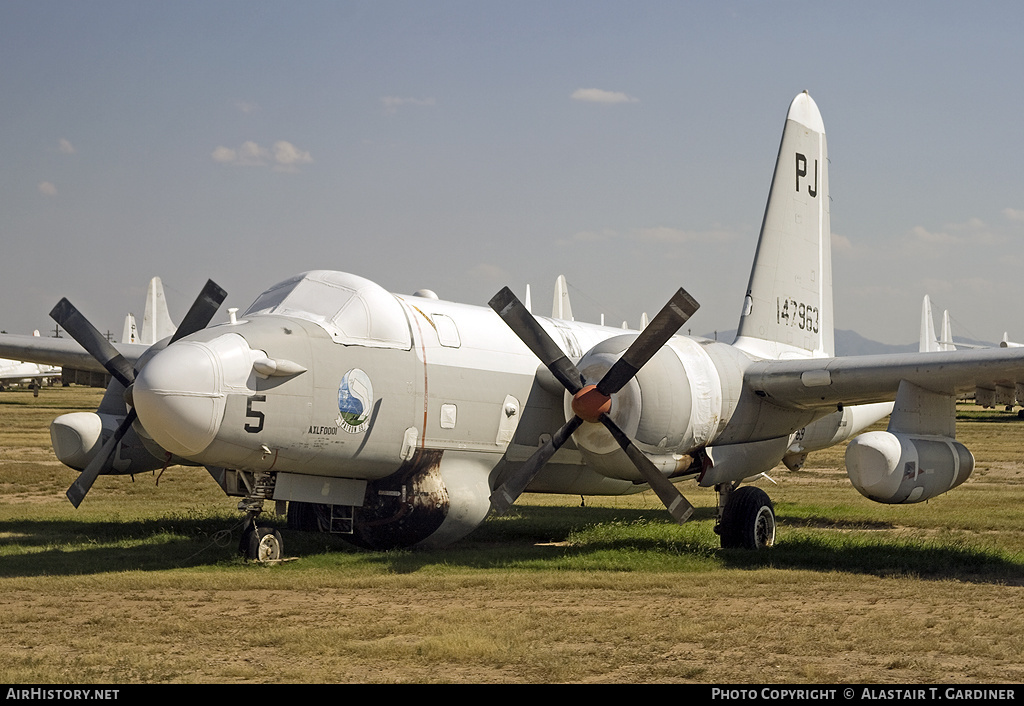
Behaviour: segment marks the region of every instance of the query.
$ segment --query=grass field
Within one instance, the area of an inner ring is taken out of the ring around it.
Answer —
[[[37,399],[30,392],[0,391],[0,631],[0,681],[7,683],[159,683],[456,682],[943,683],[1024,681],[1024,532],[1020,518],[1024,487],[1024,424],[1013,414],[964,408],[957,435],[976,455],[977,471],[963,486],[926,504],[884,507],[862,498],[847,482],[840,448],[813,455],[800,473],[777,468],[772,482],[758,482],[774,499],[779,523],[777,545],[769,552],[722,551],[711,528],[716,495],[687,483],[681,487],[697,507],[697,522],[673,526],[652,493],[612,499],[525,495],[510,516],[491,519],[458,545],[439,552],[366,552],[351,549],[337,538],[283,530],[288,561],[271,567],[243,562],[236,554],[240,514],[202,470],[174,466],[160,476],[101,477],[78,511],[62,495],[76,475],[53,459],[47,424],[64,411],[96,408],[100,390],[44,388]]]

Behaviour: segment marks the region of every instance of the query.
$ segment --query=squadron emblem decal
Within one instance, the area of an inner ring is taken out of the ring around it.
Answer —
[[[360,433],[366,430],[369,424],[373,398],[372,384],[367,374],[360,369],[356,368],[348,371],[343,377],[339,387],[338,404],[340,413],[337,422],[338,426],[349,433]]]

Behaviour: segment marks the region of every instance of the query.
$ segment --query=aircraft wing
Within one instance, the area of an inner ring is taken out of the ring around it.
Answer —
[[[0,339],[0,358],[8,358],[19,361],[46,364],[87,371],[106,372],[103,366],[79,344],[72,339],[58,338],[44,338],[33,336],[10,334],[1,334]],[[115,348],[132,364],[150,347],[142,344],[114,344]]]
[[[968,350],[755,362],[747,369],[744,377],[746,387],[760,397],[766,398],[783,407],[805,409],[820,408],[824,406],[860,404],[893,400],[901,381],[906,381],[931,392],[948,395],[1006,386],[1012,388],[1019,383],[1024,384],[1024,353],[1018,349],[1001,349]]]

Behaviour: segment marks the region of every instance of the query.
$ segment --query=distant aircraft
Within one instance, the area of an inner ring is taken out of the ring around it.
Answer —
[[[126,315],[121,342],[128,343],[151,345],[172,335],[176,329],[169,315],[162,283],[161,277],[152,277],[148,287],[144,313],[142,330],[138,330],[136,318],[132,312]]]
[[[7,385],[16,384],[33,384],[38,391],[38,386],[48,381],[52,381],[61,377],[61,369],[55,366],[15,360],[0,359],[0,389],[4,389]],[[33,333],[33,337],[39,337],[39,330]]]
[[[61,376],[61,369],[55,366],[3,359],[0,359],[0,389],[9,384],[29,383],[34,381],[40,384],[44,382],[56,379]]]
[[[6,383],[62,378],[65,382],[72,381],[87,384],[98,384],[88,377],[78,376],[80,372],[99,374],[107,372],[81,345],[72,340],[58,338],[40,339],[38,329],[31,337],[6,334],[0,335],[0,355],[24,354],[26,363],[20,360],[0,360],[0,388]],[[146,298],[143,329],[138,331],[133,313],[126,314],[122,343],[139,345],[134,350],[139,352],[174,333],[174,325],[169,316],[161,280],[154,276],[149,284]]]
[[[974,457],[955,437],[955,396],[965,390],[1024,381],[1024,349],[961,350],[835,358],[827,153],[822,115],[806,91],[790,104],[734,345],[676,334],[699,305],[681,288],[640,332],[574,321],[559,291],[555,317],[537,317],[506,287],[484,308],[442,301],[433,295],[395,295],[356,275],[320,270],[303,273],[268,288],[240,317],[206,328],[227,295],[210,281],[172,336],[152,345],[112,345],[64,298],[51,314],[113,378],[98,412],[59,416],[50,428],[59,460],[82,472],[67,494],[77,507],[99,474],[136,473],[178,463],[204,466],[247,515],[241,550],[253,559],[268,560],[282,556],[281,534],[259,520],[267,501],[288,512],[289,527],[337,532],[363,548],[440,547],[470,534],[491,511],[504,512],[525,492],[617,495],[653,490],[677,522],[687,521],[694,510],[677,485],[688,480],[718,492],[716,527],[723,547],[765,548],[775,541],[775,511],[765,492],[749,483],[780,463],[799,468],[809,453],[852,438],[845,453],[848,476],[860,493],[880,503],[924,502],[964,482],[974,469]],[[891,412],[887,429],[855,435]],[[0,337],[0,355],[18,348],[6,337]],[[39,347],[18,355],[44,357]],[[48,355],[72,357],[70,349]]]
[[[919,351],[923,352],[946,351],[957,350],[952,340],[949,310],[944,310],[941,340],[935,334],[930,297],[926,294],[923,299]]]
[[[1008,381],[995,381],[991,384],[978,385],[974,391],[975,404],[986,408],[1003,407],[1010,412],[1015,405],[1024,405],[1024,385],[1018,383],[1012,384]],[[951,331],[950,318],[948,310],[944,310],[941,340],[935,336],[930,299],[925,295],[922,306],[921,336],[920,351],[956,350]],[[998,345],[1002,348],[1017,347],[1023,346],[1007,341],[1008,333],[1004,332],[1003,341]],[[987,348],[982,345],[960,343],[960,347],[973,348]],[[1018,415],[1024,419],[1024,409]]]

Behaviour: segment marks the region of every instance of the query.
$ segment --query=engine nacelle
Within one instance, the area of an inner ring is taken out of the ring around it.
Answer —
[[[124,418],[112,415],[92,412],[77,412],[62,415],[56,418],[50,425],[51,441],[56,457],[64,464],[76,470],[84,470],[95,455],[100,452],[103,445],[113,434]],[[134,430],[130,429],[121,440],[111,459],[111,468],[104,473],[111,474],[133,474],[160,468],[164,463],[156,458],[143,446]]]
[[[963,483],[974,470],[974,457],[964,445],[950,438],[934,436],[916,436],[885,431],[866,432],[855,438],[848,444],[846,452],[846,465],[849,478],[856,489],[864,496],[877,502],[889,504],[916,503],[935,497]]]
[[[619,428],[660,467],[670,476],[686,469],[692,461],[686,454],[707,444],[718,429],[721,403],[717,372],[711,358],[696,344],[686,339],[678,339],[662,347],[619,392],[612,394],[609,415]],[[636,481],[640,479],[638,472],[602,424],[585,422],[573,437],[591,468],[610,477]],[[587,352],[577,365],[587,381],[599,381],[634,339],[635,335],[622,335],[603,341]],[[571,395],[565,398],[566,419],[573,415]],[[707,380],[706,387],[694,387],[692,380]]]

